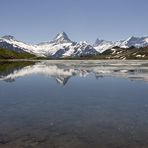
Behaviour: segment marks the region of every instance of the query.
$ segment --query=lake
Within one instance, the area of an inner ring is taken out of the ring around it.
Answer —
[[[0,148],[148,148],[148,61],[118,61],[114,60],[98,61],[60,61],[53,60],[49,61],[28,61],[0,62]]]

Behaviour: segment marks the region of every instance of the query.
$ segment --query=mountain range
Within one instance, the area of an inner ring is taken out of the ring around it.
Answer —
[[[133,36],[127,39],[114,42],[113,41],[109,41],[97,39],[93,45],[90,44],[85,41],[77,42],[71,40],[65,32],[61,32],[63,33],[58,33],[53,40],[47,42],[43,42],[35,45],[28,44],[18,40],[14,37],[10,35],[7,35],[0,38],[0,48],[3,48],[15,51],[21,53],[25,52],[30,53],[39,57],[48,57],[55,58],[74,57],[82,57],[94,55],[93,56],[100,54],[102,54],[106,51],[111,50],[115,52],[114,47],[118,47],[121,49],[127,49],[133,47],[139,48],[148,46],[148,36],[142,37],[133,37]]]

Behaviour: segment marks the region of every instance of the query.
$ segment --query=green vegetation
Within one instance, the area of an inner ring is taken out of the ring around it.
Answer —
[[[0,48],[0,59],[27,59],[36,58],[36,56],[32,54],[26,52],[22,53],[21,53],[14,51],[2,48]]]

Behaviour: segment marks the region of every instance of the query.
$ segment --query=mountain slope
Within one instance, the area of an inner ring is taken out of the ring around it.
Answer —
[[[36,58],[36,56],[32,54],[26,52],[22,52],[22,53],[10,50],[2,48],[0,48],[0,59],[25,59]]]
[[[113,49],[108,49],[103,52],[98,54],[99,55],[92,56],[88,56],[81,58],[85,60],[91,59],[95,60],[100,59],[125,59],[129,60],[127,59],[131,60],[129,59],[136,60],[148,60],[148,46],[146,47],[137,48],[133,47],[127,48],[121,48],[117,46],[115,47],[111,48]]]
[[[129,38],[128,39],[123,41],[124,42],[120,42],[122,43],[118,45],[119,47],[124,48],[128,48],[133,46],[139,48],[140,47],[144,47],[148,46],[148,36],[144,37],[135,37],[133,36]],[[117,43],[116,44],[117,46]]]
[[[145,60],[143,59],[148,59],[148,46],[146,47],[144,47],[136,48],[132,46],[129,48],[125,48],[115,47],[111,49],[109,49],[102,53],[104,55],[106,55],[106,58],[113,59],[141,59]]]
[[[68,56],[82,56],[89,55],[87,54],[93,55],[97,54],[97,52],[92,46],[85,42],[82,42],[78,43],[70,40],[65,32],[61,32],[63,33],[58,33],[55,38],[51,41],[42,43],[35,45],[30,45],[17,40],[14,37],[10,36],[5,36],[1,38],[0,39],[0,46],[1,48],[5,48],[19,52],[27,52],[33,54],[37,55],[35,56],[40,56],[58,58]]]

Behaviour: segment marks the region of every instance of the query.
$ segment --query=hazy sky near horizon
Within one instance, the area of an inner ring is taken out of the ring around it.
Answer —
[[[7,35],[9,34],[14,36],[18,39],[30,43],[38,43],[38,42],[51,40],[57,33],[65,31],[68,35],[71,40],[79,41],[84,40],[92,43],[97,38],[109,40],[117,40],[124,39],[132,35],[137,36],[141,36],[148,35],[148,0],[1,0],[0,7],[0,36]]]

